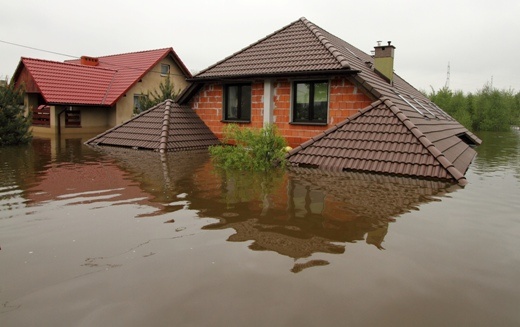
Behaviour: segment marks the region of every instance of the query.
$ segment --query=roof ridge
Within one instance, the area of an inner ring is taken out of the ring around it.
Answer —
[[[21,61],[25,63],[24,61],[26,60],[42,62],[64,65],[68,66],[83,67],[87,69],[103,70],[107,71],[116,72],[118,71],[115,69],[108,68],[95,66],[91,66],[74,63],[66,61],[64,62],[51,60],[34,58],[25,57],[21,57]],[[74,59],[76,60],[80,59],[78,58],[79,59]]]
[[[115,72],[112,77],[110,81],[110,83],[107,88],[105,92],[105,94],[102,99],[101,104],[105,104],[105,102],[107,98],[115,79],[116,79],[116,75],[120,72],[117,70],[115,70]]]
[[[160,50],[164,52],[166,51],[173,50],[173,47],[167,47],[165,48],[161,48],[146,50],[137,51],[133,51],[116,54],[107,55],[101,56],[88,56],[90,57],[99,58],[97,59],[106,58],[117,56],[119,56],[133,54],[140,54],[148,52],[160,51]],[[79,58],[75,59],[67,60],[65,62],[81,59]]]
[[[307,28],[317,37],[322,44],[334,57],[342,67],[342,68],[349,69],[351,68],[348,60],[322,33],[322,29],[313,23],[308,20],[304,17],[299,20],[304,23]]]
[[[159,146],[159,152],[162,153],[166,152],[169,133],[170,119],[170,110],[172,102],[173,101],[169,99],[165,101],[165,107],[163,120],[161,130]]]
[[[290,27],[296,23],[300,21],[300,19],[294,21],[287,25],[269,34],[257,41],[226,57],[212,65],[211,65],[206,68],[202,70],[194,76],[192,77],[196,78],[199,74],[200,75],[213,68],[233,57],[243,52],[264,41],[274,35]]]
[[[457,182],[462,186],[466,185],[467,181],[464,175],[456,168],[452,162],[448,160],[445,156],[426,136],[391,100],[391,99],[383,95],[380,99],[384,105],[388,107],[392,112],[403,124],[418,140],[430,153]]]

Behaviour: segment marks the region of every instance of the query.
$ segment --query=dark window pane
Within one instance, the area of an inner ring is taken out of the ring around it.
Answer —
[[[319,122],[326,122],[327,116],[328,92],[328,83],[314,83],[314,95],[313,120]]]
[[[294,94],[293,99],[294,103],[293,112],[293,121],[298,122],[312,122],[327,123],[328,97],[328,82],[310,82],[298,82],[294,84]]]
[[[296,106],[295,107],[294,120],[300,122],[309,120],[309,112],[310,90],[310,85],[307,83],[296,83],[295,94],[295,102]]]
[[[238,119],[238,86],[228,86],[227,92],[227,96],[226,119]]]
[[[224,120],[238,120],[249,121],[251,118],[251,85],[227,85],[225,93],[225,105]]]

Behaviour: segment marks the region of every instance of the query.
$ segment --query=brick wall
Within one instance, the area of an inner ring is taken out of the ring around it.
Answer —
[[[341,77],[331,78],[329,90],[329,108],[328,125],[324,126],[291,124],[291,82],[285,79],[275,80],[273,85],[274,91],[273,95],[274,107],[273,114],[275,123],[281,135],[285,137],[290,146],[295,147],[352,115],[369,105],[372,101],[347,79]],[[217,137],[222,138],[222,128],[227,124],[222,122],[223,112],[223,88],[221,84],[215,83],[205,85],[191,101],[190,105]],[[254,81],[252,85],[252,122],[244,125],[248,127],[261,128],[263,124],[263,102],[264,86],[263,81]]]
[[[338,77],[331,80],[329,90],[329,105],[328,126],[290,124],[291,118],[291,87],[292,83],[288,80],[279,80],[274,83],[274,101],[275,105],[274,110],[275,122],[281,134],[284,136],[291,147],[295,147],[345,119],[354,114],[359,110],[369,105],[372,101],[364,94],[359,91],[356,86],[346,79]]]
[[[190,101],[190,105],[196,112],[216,136],[220,138],[222,137],[222,129],[227,123],[222,122],[223,116],[223,85],[214,83],[216,84],[206,84],[196,96]],[[263,124],[263,81],[261,82],[254,82],[252,85],[252,99],[251,110],[252,118],[251,123],[243,124],[241,125],[257,128],[262,128]]]

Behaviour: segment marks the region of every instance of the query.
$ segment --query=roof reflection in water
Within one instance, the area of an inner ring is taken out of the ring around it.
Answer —
[[[340,243],[364,241],[381,249],[388,229],[388,223],[394,221],[396,217],[411,210],[416,210],[422,204],[437,200],[446,193],[460,188],[454,184],[445,182],[349,172],[339,173],[326,173],[315,170],[298,169],[284,173],[280,172],[262,176],[257,174],[243,173],[232,174],[220,173],[220,178],[205,178],[204,190],[198,190],[189,196],[191,209],[199,209],[199,216],[219,218],[220,222],[206,226],[205,229],[219,229],[232,228],[237,232],[229,237],[229,241],[254,241],[249,247],[253,250],[269,250],[296,259],[308,257],[317,252],[332,253],[343,253],[345,249]]]
[[[161,154],[150,152],[113,149],[107,152],[110,156],[115,157],[124,170],[131,171],[143,190],[153,195],[152,202],[165,204],[161,210],[153,215],[185,209],[196,210],[200,218],[217,218],[218,222],[206,225],[205,230],[235,229],[235,233],[227,241],[238,242],[252,241],[249,248],[256,251],[273,251],[296,260],[307,258],[316,253],[338,254],[345,252],[345,244],[363,241],[384,250],[383,242],[388,232],[389,222],[395,221],[397,217],[412,210],[418,210],[420,205],[438,200],[447,193],[460,189],[457,185],[447,182],[352,172],[330,173],[312,169],[292,169],[288,171],[276,171],[265,174],[242,172],[231,173],[214,169],[205,151]],[[309,267],[329,264],[323,260],[311,260],[307,262],[297,261],[291,271],[298,272]],[[180,193],[184,202],[180,205],[175,205]]]

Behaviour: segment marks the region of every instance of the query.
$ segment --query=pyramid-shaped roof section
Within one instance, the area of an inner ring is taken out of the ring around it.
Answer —
[[[462,185],[466,185],[465,171],[476,154],[460,137],[453,148],[458,148],[456,156],[447,155],[439,150],[415,124],[389,99],[384,97],[358,113],[297,147],[288,153],[288,161],[292,166],[320,168],[333,171],[361,171],[397,175],[449,180],[453,180]]]
[[[338,70],[350,70],[350,66],[348,61],[341,51],[325,38],[319,28],[304,18],[300,19],[290,24],[209,67],[196,75],[194,79],[218,78],[238,76],[260,76],[293,73],[316,72]]]
[[[90,145],[113,146],[158,151],[162,152],[198,149],[205,149],[212,145],[220,144],[218,139],[191,108],[187,106],[181,106],[171,100],[166,100],[126,122],[107,131],[86,142]]]

